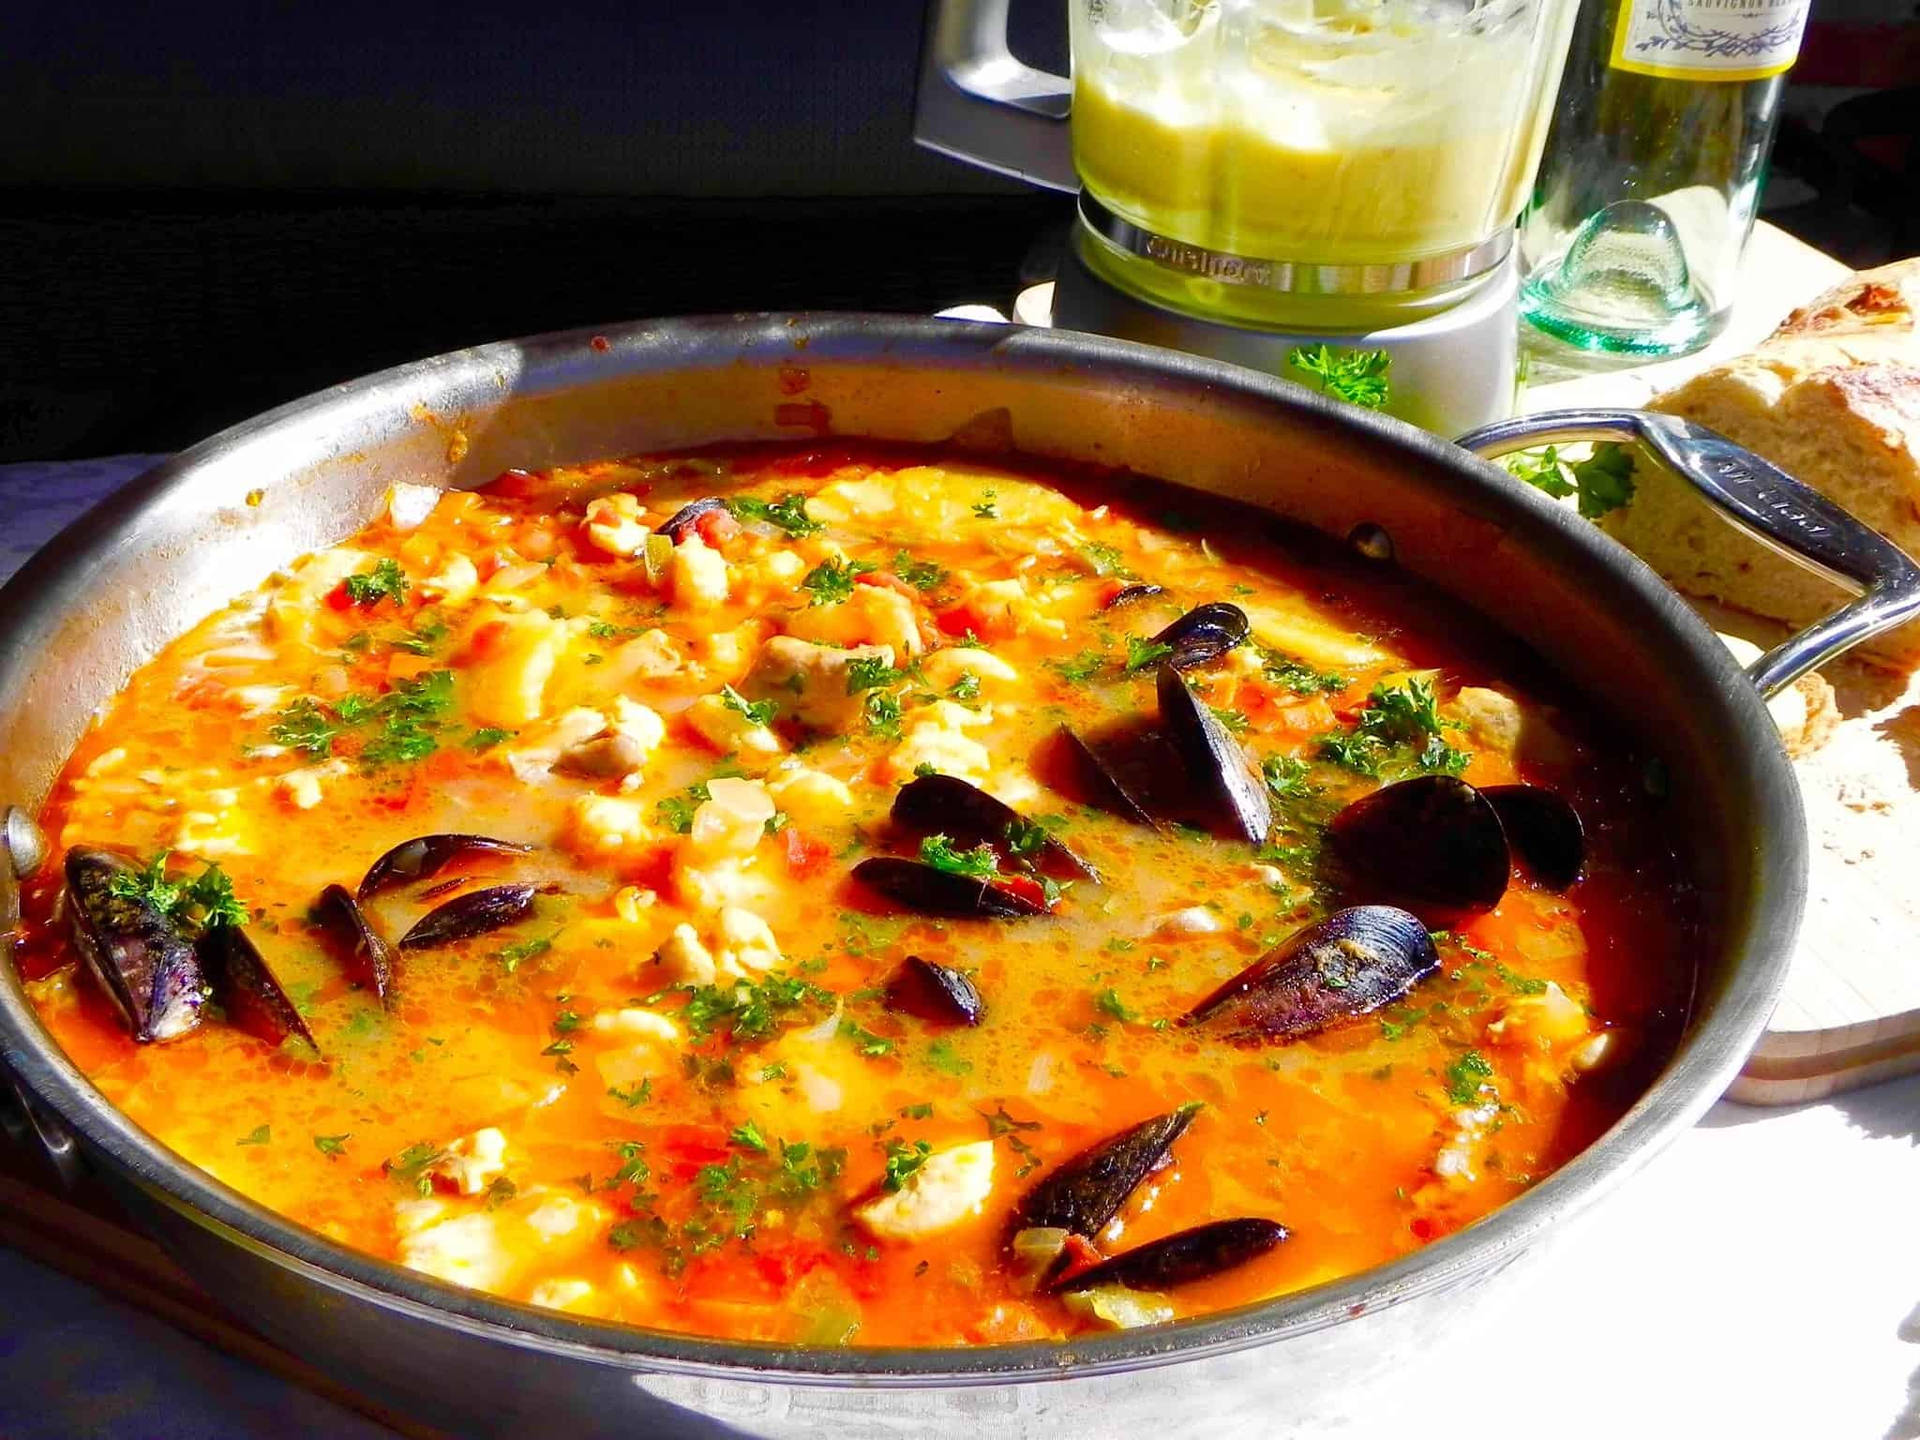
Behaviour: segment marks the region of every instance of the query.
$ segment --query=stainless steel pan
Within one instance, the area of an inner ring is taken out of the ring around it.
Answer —
[[[1265,1304],[1148,1331],[972,1350],[786,1350],[657,1334],[566,1317],[474,1294],[356,1253],[276,1216],[180,1160],[114,1111],[40,1028],[9,966],[0,972],[0,1067],[12,1075],[30,1132],[73,1164],[95,1169],[210,1293],[275,1340],[385,1403],[469,1433],[669,1435],[1148,1433],[1303,1433],[1407,1348],[1458,1323],[1492,1288],[1480,1284],[1611,1189],[1718,1097],[1760,1031],[1781,984],[1805,897],[1806,837],[1796,786],[1754,682],[1767,687],[1920,609],[1920,573],[1895,549],[1777,471],[1680,422],[1613,412],[1551,422],[1556,437],[1632,429],[1679,464],[1737,520],[1868,595],[1758,663],[1751,681],[1677,595],[1590,525],[1454,445],[1242,369],[1085,335],[883,317],[801,316],[684,320],[493,345],[413,364],[324,392],[237,427],[165,464],[72,527],[0,592],[0,803],[31,814],[92,712],[160,645],[297,554],[339,539],[365,520],[393,480],[478,485],[508,466],[529,467],[727,439],[837,435],[928,441],[1117,465],[1271,507],[1339,536],[1366,522],[1387,529],[1399,564],[1432,580],[1529,644],[1666,763],[1673,825],[1689,848],[1711,939],[1700,955],[1692,1017],[1673,1060],[1619,1125],[1569,1165],[1496,1215],[1391,1265]],[[1473,438],[1492,449],[1536,438],[1521,421]],[[34,860],[30,826],[7,828],[16,864]],[[12,913],[11,875],[0,865],[0,902]]]

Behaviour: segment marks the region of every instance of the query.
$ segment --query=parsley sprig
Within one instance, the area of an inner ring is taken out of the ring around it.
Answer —
[[[808,515],[805,506],[806,496],[797,492],[789,492],[773,502],[750,496],[733,496],[724,501],[728,509],[735,517],[769,523],[795,537],[811,535],[823,527]]]
[[[1593,521],[1629,503],[1635,494],[1633,459],[1623,447],[1611,442],[1596,443],[1588,460],[1568,461],[1555,446],[1519,452],[1503,461],[1510,474],[1556,499],[1576,495],[1580,515]]]
[[[225,924],[244,926],[250,917],[235,893],[231,881],[218,864],[208,862],[194,879],[168,878],[169,852],[161,851],[141,871],[116,873],[109,881],[108,892],[113,897],[134,900],[152,907],[175,925],[197,933]]]
[[[1364,408],[1377,409],[1384,407],[1389,398],[1388,372],[1392,357],[1384,350],[1337,350],[1323,343],[1314,347],[1296,347],[1288,352],[1287,365],[1317,379],[1322,392]]]
[[[410,587],[407,578],[395,560],[389,558],[378,561],[372,571],[345,577],[344,586],[349,600],[357,606],[371,606],[383,599],[391,599],[397,604],[403,601]]]

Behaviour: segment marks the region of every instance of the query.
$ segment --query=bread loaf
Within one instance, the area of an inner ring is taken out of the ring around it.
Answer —
[[[1753,450],[1824,493],[1910,553],[1920,553],[1920,257],[1854,276],[1795,312],[1755,352],[1704,372],[1653,401],[1649,408],[1695,420]],[[1636,494],[1629,504],[1603,518],[1602,525],[1682,590],[1799,627],[1843,604],[1846,592],[1769,551],[1727,523],[1683,482],[1648,463],[1636,466]],[[1860,657],[1899,671],[1920,667],[1919,620],[1860,647]]]

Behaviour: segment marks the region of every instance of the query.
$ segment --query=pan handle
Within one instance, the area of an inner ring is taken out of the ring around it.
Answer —
[[[76,1138],[60,1122],[46,1113],[0,1058],[0,1133],[14,1144],[38,1153],[63,1188],[72,1190],[86,1171]],[[10,806],[0,818],[0,937],[4,937],[18,922],[18,886],[45,861],[45,838],[24,809]]]
[[[1683,478],[1737,526],[1782,555],[1860,597],[1779,644],[1748,666],[1747,675],[1764,697],[1770,697],[1802,675],[1857,644],[1920,615],[1920,568],[1901,549],[1820,493],[1714,431],[1678,416],[1624,409],[1566,409],[1510,418],[1467,432],[1456,443],[1486,459],[1531,446],[1592,441],[1635,441]]]

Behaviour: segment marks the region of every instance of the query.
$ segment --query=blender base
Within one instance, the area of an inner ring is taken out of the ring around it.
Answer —
[[[1055,287],[1051,320],[1053,327],[1097,333],[1213,357],[1291,380],[1286,356],[1296,346],[1386,350],[1390,355],[1388,413],[1448,437],[1513,414],[1519,375],[1516,259],[1512,254],[1488,280],[1457,305],[1411,323],[1360,333],[1305,331],[1287,333],[1238,326],[1189,316],[1122,291],[1090,271],[1069,244],[1065,249]]]

